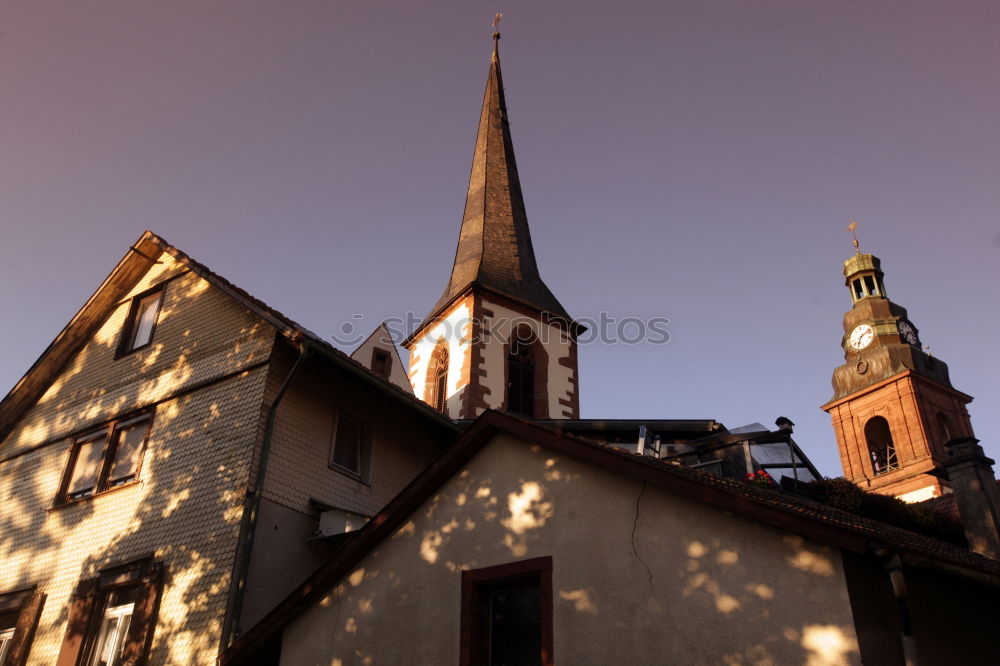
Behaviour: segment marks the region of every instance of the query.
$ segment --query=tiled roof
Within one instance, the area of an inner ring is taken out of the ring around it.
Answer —
[[[386,378],[375,373],[369,368],[333,346],[321,337],[265,303],[170,244],[166,240],[150,231],[145,232],[166,252],[179,262],[185,265],[202,278],[224,291],[250,310],[266,319],[293,343],[307,341],[332,360],[361,373],[419,410],[453,427],[453,422],[418,398],[393,384]]]
[[[0,443],[21,416],[43,393],[65,364],[89,338],[109,313],[148,269],[151,261],[162,251],[270,323],[293,344],[305,344],[348,371],[397,398],[423,415],[453,430],[458,429],[446,416],[349,357],[322,338],[197,261],[148,229],[137,241],[102,284],[0,403]]]

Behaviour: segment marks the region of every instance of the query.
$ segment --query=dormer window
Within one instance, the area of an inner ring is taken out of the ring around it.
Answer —
[[[145,347],[151,343],[159,312],[163,294],[162,286],[133,298],[126,324],[123,330],[118,352],[119,356],[127,354]]]

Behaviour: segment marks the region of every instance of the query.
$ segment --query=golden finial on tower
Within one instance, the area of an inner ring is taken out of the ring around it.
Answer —
[[[856,250],[856,253],[860,254],[859,243],[855,231],[858,225],[857,221],[851,220],[848,226],[848,230],[851,232],[854,246]]]
[[[493,26],[494,30],[492,37],[494,41],[494,45],[492,57],[492,62],[498,62],[499,59],[498,54],[498,41],[500,37],[499,29],[499,25],[503,15],[501,12],[497,12],[491,24]]]
[[[497,12],[491,24],[493,26],[494,30],[492,37],[494,41],[494,46],[492,56],[492,60],[494,63],[499,61],[498,52],[498,41],[500,37],[499,25],[503,15],[501,12]]]

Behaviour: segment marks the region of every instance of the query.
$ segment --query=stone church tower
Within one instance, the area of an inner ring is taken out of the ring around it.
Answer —
[[[474,418],[488,408],[505,410],[530,418],[579,418],[579,409],[576,337],[583,329],[569,315],[541,279],[535,259],[514,156],[497,48],[499,34],[494,32],[494,47],[478,130],[464,214],[450,278],[443,294],[417,330],[402,343],[410,351],[409,378],[417,396],[454,418]]]
[[[928,472],[942,466],[948,455],[944,444],[954,439],[973,436],[970,418],[965,406],[973,398],[951,387],[946,363],[922,351],[917,328],[907,317],[907,311],[887,298],[880,261],[876,256],[858,252],[844,263],[844,276],[854,305],[843,318],[845,363],[835,369],[833,377],[834,397],[821,408],[830,414],[835,431],[845,477],[866,489],[899,497],[907,501],[920,501],[950,491],[946,482]]]

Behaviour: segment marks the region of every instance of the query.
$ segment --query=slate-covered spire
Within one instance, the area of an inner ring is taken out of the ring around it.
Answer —
[[[451,275],[444,293],[432,310],[433,316],[453,298],[472,284],[501,294],[538,310],[569,320],[568,314],[540,278],[534,254],[512,146],[498,53],[499,33],[493,33],[494,49],[481,114],[460,236]]]

